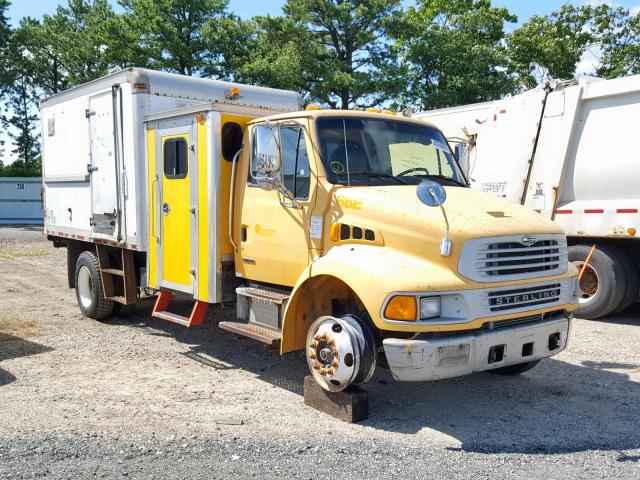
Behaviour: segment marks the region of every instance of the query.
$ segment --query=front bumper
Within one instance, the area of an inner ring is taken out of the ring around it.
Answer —
[[[502,328],[475,334],[461,335],[430,339],[417,337],[412,339],[387,338],[383,342],[386,357],[394,379],[404,381],[425,381],[449,378],[537,360],[555,355],[564,350],[567,344],[571,325],[571,315],[563,314],[542,322]]]

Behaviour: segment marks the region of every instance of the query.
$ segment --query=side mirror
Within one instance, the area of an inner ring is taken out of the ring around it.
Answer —
[[[275,154],[275,155],[268,152],[258,152],[256,162],[256,171],[258,177],[274,178],[280,171],[281,167],[281,162],[280,155]]]
[[[280,180],[280,172],[282,163],[281,158],[279,131],[278,127],[266,125],[255,126],[253,142],[254,142],[253,151],[252,170],[251,175],[259,187],[269,189],[275,188]]]
[[[449,224],[446,212],[443,206],[446,200],[446,192],[440,184],[432,180],[425,179],[418,185],[416,193],[419,200],[426,205],[433,207],[440,207],[445,223],[445,233],[440,245],[440,255],[446,257],[451,256],[452,243],[449,239]]]
[[[425,204],[432,207],[441,206],[445,203],[447,197],[446,192],[440,184],[434,181],[424,179],[417,187],[416,193],[420,201]]]

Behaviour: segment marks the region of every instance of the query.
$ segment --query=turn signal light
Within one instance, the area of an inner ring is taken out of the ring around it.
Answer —
[[[338,242],[340,238],[340,224],[336,223],[335,223],[331,225],[330,233],[330,237],[331,241],[336,242]]]
[[[385,309],[384,316],[389,320],[412,321],[417,321],[417,305],[416,298],[412,296],[396,295],[388,303]]]

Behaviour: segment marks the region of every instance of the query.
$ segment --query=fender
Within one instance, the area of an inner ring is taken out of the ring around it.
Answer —
[[[389,325],[384,324],[381,319],[381,308],[388,294],[394,291],[430,291],[440,289],[464,288],[465,282],[448,269],[428,262],[423,259],[394,250],[377,246],[357,244],[343,244],[332,248],[327,253],[310,264],[299,277],[294,287],[285,311],[282,330],[281,354],[304,348],[308,328],[315,319],[322,315],[332,315],[330,298],[340,298],[339,295],[355,295],[362,303],[370,315],[375,326],[380,329],[389,329]],[[328,295],[314,295],[308,293],[317,289],[323,289],[332,293]]]

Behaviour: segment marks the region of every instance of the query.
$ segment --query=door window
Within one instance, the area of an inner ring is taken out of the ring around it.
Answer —
[[[173,179],[177,179],[186,178],[188,171],[188,152],[187,143],[184,138],[173,138],[165,141],[163,154],[164,174],[166,178]]]
[[[309,164],[305,140],[304,133],[301,127],[281,127],[280,132],[282,144],[283,174],[283,185],[293,194],[295,199],[307,199],[309,194],[310,177]]]

